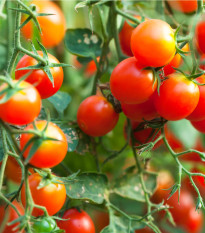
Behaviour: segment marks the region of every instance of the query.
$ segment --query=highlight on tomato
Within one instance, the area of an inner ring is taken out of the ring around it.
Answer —
[[[80,105],[78,109],[77,115],[77,119],[78,125],[83,132],[90,136],[97,137],[102,136],[113,130],[117,123],[119,118],[119,114],[115,112],[115,111],[112,105],[106,98],[101,96],[94,95],[85,99]]]
[[[58,221],[57,225],[58,223],[59,228],[65,230],[65,233],[95,233],[95,227],[93,222],[89,215],[83,210],[74,208],[68,210],[66,210],[62,218],[65,220]]]
[[[15,79],[13,82],[12,80],[12,85],[14,85],[16,89],[16,91],[6,102],[2,103],[0,103],[0,118],[4,121],[10,124],[17,125],[23,125],[28,124],[32,122],[36,119],[40,112],[41,108],[41,98],[39,94],[39,93],[34,86],[25,81],[21,81],[19,84]],[[4,97],[5,99],[6,94],[10,92],[10,91],[14,91],[13,87],[8,89],[8,92],[4,93],[5,94],[0,95],[0,102]],[[8,88],[8,84],[4,83],[0,86],[0,91],[2,91]]]
[[[36,87],[40,94],[42,99],[48,98],[49,97],[55,94],[60,88],[63,82],[63,78],[64,76],[62,67],[52,67],[51,66],[50,71],[52,75],[54,84],[51,82],[46,73],[42,69],[28,70],[17,70],[25,67],[26,68],[29,66],[33,66],[38,64],[37,60],[27,55],[24,55],[17,64],[15,74],[15,79],[19,79],[30,72],[31,73],[27,76],[26,81],[30,83]],[[55,63],[59,64],[59,61],[52,55],[48,53],[49,62],[51,63]],[[44,54],[40,51],[39,50],[38,53],[42,58]]]
[[[64,37],[66,28],[66,23],[65,18],[62,11],[57,4],[51,1],[47,0],[41,1],[36,0],[29,2],[37,7],[36,8],[37,13],[46,13],[51,14],[53,15],[41,16],[37,17],[37,19],[40,25],[42,32],[40,35],[41,40],[43,45],[47,48],[51,48],[57,45],[61,42]],[[29,22],[22,29],[22,33],[26,39],[32,39],[34,35],[35,29],[36,26],[33,23]],[[25,16],[22,21],[26,20]]]
[[[157,112],[158,110],[159,115],[163,117],[168,120],[174,121],[182,119],[188,116],[193,112],[196,107],[198,103],[200,94],[198,86],[193,82],[180,73],[176,73],[171,75],[169,75],[167,80],[163,81],[161,85],[159,91],[159,95],[156,91],[154,98],[154,102]]]
[[[7,224],[15,220],[20,217],[14,209],[10,206],[8,206],[5,210],[6,204],[4,205],[1,204],[0,207],[0,224],[1,228],[3,225],[3,232],[1,233],[18,233],[19,231],[18,227],[19,223],[20,222],[15,223],[11,225],[9,225]],[[12,203],[16,208],[19,211],[20,215],[24,215],[24,210],[21,204],[15,200]],[[7,219],[5,222],[5,218]]]
[[[176,50],[175,45],[174,32],[170,25],[164,21],[157,19],[150,19],[138,25],[135,29],[132,34],[131,41],[131,48],[133,53],[137,60],[139,60],[144,66],[149,67],[160,67],[168,64],[173,58],[175,54]]]
[[[42,181],[43,177],[42,177],[37,173],[33,173],[33,174],[29,176],[28,180],[31,194],[34,202],[37,206],[38,205],[42,206],[46,208],[49,215],[51,216],[57,213],[63,206],[65,202],[66,198],[66,189],[64,184],[59,180],[58,181],[56,176],[55,182],[54,180],[53,182],[53,178],[48,178],[47,181],[46,185],[42,187],[38,187]],[[21,201],[24,207],[26,206],[25,182],[22,187],[21,194]],[[33,208],[32,215],[38,217],[36,216],[40,216],[44,214],[43,210],[37,208]],[[46,179],[44,176],[44,180]]]
[[[141,65],[141,63],[133,57],[124,60],[117,65],[114,69],[111,75],[110,80],[110,85],[111,91],[115,98],[119,100],[121,102],[128,104],[139,104],[144,102],[148,100],[154,92],[156,89],[157,85],[157,81],[154,76],[153,71],[150,69],[145,69],[145,66]]]
[[[47,124],[47,121],[43,120],[39,121],[36,121],[35,124],[40,133],[42,133],[41,139],[45,138],[41,143],[40,145],[33,155],[29,163],[34,166],[40,168],[50,168],[55,166],[59,164],[65,157],[67,153],[67,151],[68,145],[66,136],[62,130],[55,124],[51,122],[49,122],[45,132],[44,131],[45,128]],[[25,149],[24,149],[28,142],[35,137],[35,135],[31,133],[23,133],[20,137],[20,147],[23,152],[24,150],[23,154],[24,158],[27,158],[34,144],[34,142],[30,142],[32,143]],[[25,128],[25,131],[34,129],[34,125],[30,125]]]

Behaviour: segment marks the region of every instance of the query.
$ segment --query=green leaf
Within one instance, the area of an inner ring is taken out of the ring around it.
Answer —
[[[113,192],[123,197],[138,201],[143,202],[145,202],[144,192],[141,185],[140,178],[139,174],[132,174],[130,175],[128,174],[117,180],[113,188]],[[157,174],[153,173],[154,174],[148,174],[144,175],[144,182],[147,190],[150,194],[151,195],[154,191],[156,187],[156,180]]]
[[[134,221],[131,221],[127,218],[121,215],[122,216],[118,216],[114,215],[113,211],[110,211],[110,222],[109,226],[105,227],[101,232],[102,233],[134,233],[136,229],[139,229],[144,227],[146,225],[142,222]],[[130,226],[130,230],[129,228]]]
[[[71,101],[71,98],[69,94],[65,92],[60,91],[59,90],[56,94],[47,99],[50,103],[52,103],[54,107],[59,114],[59,115],[63,114],[64,110],[66,109],[68,105]]]
[[[102,174],[96,173],[82,173],[82,174],[78,176],[75,180],[76,181],[71,181],[67,186],[66,184],[67,195],[72,199],[90,200],[89,201],[99,204],[102,204],[104,200],[104,194],[107,187],[107,183],[108,181],[106,176]]]
[[[69,52],[78,56],[85,57],[98,57],[101,53],[101,49],[102,39],[94,32],[93,32],[89,29],[68,29],[66,32],[65,40],[65,44],[67,49]]]
[[[200,133],[191,125],[190,121],[183,119],[184,120],[176,121],[169,121],[168,124],[168,129],[169,127],[172,133],[173,131],[173,133],[179,141],[181,141],[185,148],[188,149],[193,148],[196,144],[197,140],[199,137]]]
[[[76,152],[82,155],[86,153],[87,152],[89,152],[89,147],[91,139],[88,135],[84,134],[81,130],[80,132],[80,129],[78,129],[78,136],[80,140],[79,140],[76,150]]]
[[[1,130],[0,132],[0,162],[3,160],[4,156],[4,152],[2,140]]]
[[[71,128],[67,125],[63,125],[62,127],[61,125],[61,128],[65,134],[67,139],[68,145],[68,152],[71,152],[76,150],[79,140],[78,134],[76,129],[75,128]]]

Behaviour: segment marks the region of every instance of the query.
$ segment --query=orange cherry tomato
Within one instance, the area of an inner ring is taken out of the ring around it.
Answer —
[[[28,82],[22,81],[19,85],[19,87],[23,89],[17,92],[6,102],[2,104],[0,104],[0,118],[4,121],[11,124],[18,125],[23,125],[28,124],[34,121],[39,114],[40,113],[41,105],[41,99],[39,94],[35,87],[34,87],[30,84]],[[0,89],[1,91],[7,87],[7,83],[6,85],[5,83],[1,85]],[[3,93],[0,97],[0,99],[2,99],[4,95]],[[16,83],[15,79],[13,82]]]
[[[174,32],[170,25],[164,21],[157,19],[150,19],[138,25],[135,29],[132,34],[131,41],[131,48],[134,55],[138,61],[147,67],[159,67],[163,66],[167,64],[172,60],[174,56],[176,51],[175,46]]]
[[[61,10],[56,3],[47,0],[41,1],[36,1],[38,0],[30,2],[30,4],[36,5],[37,12],[40,13],[47,13],[52,14],[54,15],[45,16],[41,16],[37,17],[37,19],[39,23],[42,30],[42,34],[40,35],[42,42],[43,45],[48,48],[54,47],[60,43],[64,37],[66,28],[66,24],[64,16]],[[33,23],[29,22],[22,28],[22,32],[26,39],[32,39],[32,38],[34,34],[34,27],[36,27]],[[26,20],[26,17],[24,17],[23,20]]]
[[[34,203],[38,205],[43,206],[47,209],[48,214],[51,216],[55,214],[61,209],[65,202],[66,198],[66,190],[65,185],[58,182],[58,183],[52,183],[52,182],[41,188],[39,188],[39,185],[42,179],[42,178],[38,173],[34,173],[28,178],[30,190]],[[21,194],[21,200],[24,207],[26,206],[25,182],[22,187]],[[34,208],[32,214],[34,216],[40,216],[44,214],[42,210],[37,208]]]
[[[21,168],[17,161],[16,160],[16,159],[10,156],[9,157],[7,161],[5,172],[6,176],[9,180],[11,180],[16,183],[20,183],[21,182],[22,174]]]
[[[197,0],[168,0],[169,5],[175,10],[185,13],[191,13],[197,10]]]
[[[49,79],[46,73],[42,70],[40,69],[32,70],[16,70],[15,73],[15,79],[19,79],[23,77],[27,73],[31,72],[31,73],[26,79],[26,81],[34,85],[39,92],[42,98],[44,99],[49,97],[55,94],[60,88],[63,82],[63,76],[64,76],[62,67],[52,67],[51,66],[50,71],[53,77],[54,82],[54,86],[52,83]],[[23,67],[33,66],[38,64],[37,60],[27,55],[24,55],[20,60],[17,65],[16,69],[25,68]],[[49,54],[48,55],[50,64],[51,63],[56,63],[58,64],[59,62],[53,55]],[[40,51],[38,51],[38,53],[42,58],[43,54],[41,51]]]
[[[45,133],[45,136],[50,138],[57,139],[55,140],[47,140],[43,141],[37,150],[34,154],[29,163],[39,168],[49,168],[53,167],[57,165],[63,160],[66,155],[68,146],[66,136],[60,128],[55,124],[51,122],[49,122],[48,126]],[[32,139],[34,136],[33,134],[26,133],[21,135],[20,140],[20,146],[21,150],[23,150],[28,141]],[[43,121],[37,121],[35,122],[36,126],[39,131],[43,131],[47,123],[48,122],[41,120]],[[28,147],[23,154],[24,157],[27,158],[33,144],[32,142],[32,144],[28,146]],[[30,125],[25,128],[25,130],[29,130],[33,129],[33,125]]]

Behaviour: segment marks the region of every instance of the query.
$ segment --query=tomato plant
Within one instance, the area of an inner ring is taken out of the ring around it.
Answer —
[[[91,96],[87,98],[80,104],[80,105],[78,109],[77,118],[78,124],[82,131],[91,136],[102,136],[106,134],[112,130],[114,128],[118,121],[119,116],[115,111],[111,103],[109,103],[107,99],[101,96]]]
[[[151,95],[153,94],[156,89],[157,85],[157,81],[154,79],[154,75],[151,69],[143,69],[146,67],[142,65],[133,57],[132,58],[128,58],[118,64],[113,71],[110,78],[110,85],[111,91],[115,98],[124,103],[129,104],[139,104],[144,102],[148,100]],[[137,89],[138,91],[135,90]]]
[[[66,28],[66,25],[65,18],[61,10],[56,3],[55,3],[51,1],[48,0],[44,1],[33,1],[30,3],[36,6],[36,12],[39,13],[43,13],[52,14],[39,17],[37,17],[40,26],[42,31],[42,34],[40,35],[43,45],[48,48],[54,47],[60,43],[64,37]],[[34,33],[35,29],[35,25],[29,22],[29,23],[25,25],[22,29],[22,32],[25,37],[25,38],[30,39],[35,35]],[[22,19],[26,21],[26,18]]]
[[[58,222],[58,226],[61,227],[59,228],[65,230],[66,233],[95,233],[95,229],[94,224],[92,220],[88,214],[84,211],[73,208],[66,211],[63,216],[63,219],[68,219],[66,220],[62,220]]]
[[[35,121],[35,126],[39,131],[43,133],[42,137],[46,138],[43,140],[38,148],[33,155],[30,161],[30,164],[37,167],[42,168],[49,168],[55,166],[61,162],[64,158],[66,155],[68,146],[66,136],[60,128],[56,125],[51,122],[48,123],[48,127],[46,121]],[[28,142],[34,138],[34,135],[30,133],[25,133],[21,135],[20,140],[20,146],[22,151],[24,151],[23,155],[26,159],[28,157],[30,152],[32,149],[33,143],[31,143],[27,148],[26,146]],[[35,127],[32,125],[30,125],[25,128],[25,130],[31,130]],[[45,127],[46,129],[44,133],[44,131]],[[57,157],[56,153],[58,153]]]
[[[47,75],[44,70],[38,69],[32,70],[17,70],[19,69],[26,68],[30,66],[34,66],[38,64],[38,62],[33,58],[27,55],[24,55],[17,64],[15,73],[15,77],[17,80],[21,78],[30,72],[32,72],[27,76],[26,81],[34,85],[39,92],[42,98],[44,99],[49,97],[55,94],[60,88],[62,84],[63,80],[63,71],[62,67],[54,67],[50,68],[50,71],[52,75],[54,84],[49,79]],[[54,63],[59,64],[59,62],[53,55],[49,54],[48,53],[49,61],[50,63]],[[40,56],[43,56],[43,53],[41,51],[37,51]]]
[[[148,20],[142,23],[133,31],[131,39],[131,48],[134,55],[138,61],[147,67],[159,67],[163,66],[167,64],[172,60],[174,56],[176,51],[175,46],[174,32],[172,28],[165,22],[161,20],[155,19],[151,19],[153,20]]]
[[[46,185],[42,187],[39,187],[40,184],[42,180],[42,177],[37,173],[33,173],[35,174],[30,175],[28,180],[31,194],[34,202],[37,205],[44,206],[47,210],[49,215],[51,216],[55,214],[61,209],[64,204],[66,197],[66,192],[65,185],[63,184],[59,181],[55,183],[51,182]],[[22,187],[21,196],[21,200],[24,207],[26,206],[25,187],[25,182]],[[34,207],[32,214],[34,216],[39,216],[43,215],[43,211],[41,209],[35,208]]]
[[[24,81],[21,81],[17,86],[18,89],[14,93],[6,102],[0,103],[0,118],[4,121],[11,124],[18,125],[24,125],[33,122],[36,118],[40,112],[41,106],[41,99],[39,94],[35,87]],[[7,87],[8,89],[8,84],[2,84],[0,88],[1,91],[6,91]],[[4,99],[6,94],[5,94],[1,94],[0,99]],[[18,82],[14,81],[13,81],[14,86]],[[32,109],[32,111],[28,111],[28,109]]]

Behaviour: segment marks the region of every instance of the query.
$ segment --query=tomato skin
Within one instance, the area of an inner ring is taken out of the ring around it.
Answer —
[[[200,121],[205,119],[205,107],[204,109],[205,103],[205,86],[198,86],[200,94],[199,99],[199,101],[196,107],[192,113],[187,117],[186,118],[191,121]],[[205,83],[205,75],[202,76],[196,79],[196,81],[202,84]]]
[[[67,150],[68,146],[66,136],[63,132],[58,126],[51,122],[49,122],[48,127],[45,133],[47,137],[49,137],[59,140],[57,141],[47,140],[43,141],[39,148],[37,150],[34,154],[29,163],[39,168],[50,168],[55,166],[61,162],[67,154]],[[26,133],[21,135],[20,140],[20,149],[23,150],[25,146],[30,139],[34,137],[34,136],[35,135]],[[47,123],[47,122],[43,120],[41,121],[36,121],[36,126],[38,130],[42,131],[45,127]],[[28,155],[30,150],[33,143],[24,151],[23,155],[26,159]],[[30,125],[25,128],[25,130],[28,130],[33,129],[33,125]]]
[[[29,185],[30,189],[33,200],[35,204],[43,206],[47,209],[49,215],[51,216],[55,214],[61,209],[65,202],[66,198],[66,191],[65,186],[64,184],[56,183],[51,183],[42,188],[38,189],[38,187],[42,179],[42,177],[37,173],[35,173],[28,177]],[[25,187],[25,182],[22,187],[21,194],[21,200],[24,207],[26,206]],[[42,210],[35,208],[34,207],[32,214],[32,215],[36,217],[44,214]]]
[[[112,94],[121,102],[129,104],[139,104],[144,102],[148,100],[151,95],[153,94],[156,89],[157,85],[157,81],[154,80],[154,76],[152,70],[150,69],[144,69],[145,67],[140,64],[134,57],[133,57],[126,59],[121,62],[116,66],[111,75],[110,82],[110,86]]]
[[[41,105],[41,99],[39,94],[35,87],[34,87],[30,84],[28,82],[22,81],[19,85],[20,88],[23,88],[23,90],[19,91],[12,96],[8,101],[2,104],[0,104],[0,118],[4,121],[10,124],[17,125],[23,125],[28,124],[34,121],[39,114],[40,113]],[[1,85],[0,90],[6,89],[7,85],[5,83]],[[0,100],[4,95],[4,94],[0,96]],[[16,81],[12,81],[15,82],[16,84]]]
[[[95,233],[95,229],[94,224],[92,220],[88,214],[85,211],[81,210],[80,209],[80,213],[77,209],[73,208],[66,211],[63,216],[64,219],[69,219],[66,221],[60,221],[57,223],[60,229],[66,230],[65,231],[65,233]]]
[[[172,60],[174,56],[176,51],[175,46],[174,32],[170,25],[165,22],[161,20],[155,19],[151,19],[138,25],[135,29],[132,34],[131,41],[131,48],[133,53],[137,60],[138,60],[147,67],[159,67],[163,66],[167,64]]]
[[[106,134],[112,130],[115,126],[117,123],[119,118],[119,114],[115,112],[115,111],[111,103],[105,98],[101,96],[94,95],[85,99],[80,105],[78,109],[77,116],[77,120],[78,124],[82,131],[88,135],[95,137],[102,136]]]
[[[92,212],[92,216],[94,217],[95,228],[97,232],[101,232],[105,227],[109,225],[109,214],[107,212],[103,212],[95,210]]]
[[[62,67],[51,67],[50,70],[54,80],[54,87],[51,81],[49,79],[47,75],[44,71],[40,69],[34,70],[23,70],[16,70],[15,73],[15,79],[18,79],[17,80],[21,78],[26,74],[30,72],[32,73],[26,78],[26,81],[34,85],[39,92],[41,96],[42,100],[43,99],[47,98],[55,94],[60,88],[63,82],[63,76],[64,76]],[[20,60],[17,65],[16,69],[19,69],[24,67],[33,66],[38,64],[37,60],[27,55],[24,55]],[[59,62],[53,55],[49,54],[48,53],[49,61],[49,62],[58,64]],[[38,53],[41,57],[43,57],[43,53],[39,50]]]
[[[144,120],[146,120],[148,121],[153,119],[159,116],[156,110],[154,105],[152,97],[145,102],[140,104],[131,104],[121,103],[122,110],[125,115],[130,119],[134,121],[136,121],[140,122]]]
[[[168,0],[169,5],[175,10],[185,13],[191,13],[197,10],[197,0],[190,0],[192,1],[188,0],[187,1],[185,0]]]
[[[205,38],[205,18],[204,15],[201,21],[197,23],[196,28],[195,34],[197,47],[199,48],[200,52],[205,53],[205,46],[204,42]]]
[[[174,121],[182,119],[186,117],[192,113],[196,107],[198,103],[199,99],[199,89],[197,85],[191,81],[181,74],[171,74],[168,79],[163,82],[160,87],[160,94],[159,96],[157,92],[154,97],[154,103],[157,110],[159,114],[160,115],[165,118],[165,119]]]
[[[191,121],[191,123],[195,129],[197,129],[199,132],[204,133],[205,133],[205,120],[201,120],[203,121]]]
[[[5,206],[0,206],[0,227],[1,225],[4,220],[5,215],[8,219],[7,223],[11,222],[19,217],[15,210],[11,207],[10,206],[6,209],[5,210]],[[11,225],[12,226],[5,225],[5,228],[4,228],[2,233],[16,233],[20,231],[18,229],[14,231],[13,232],[13,228],[17,227],[19,224],[19,222],[16,223]],[[15,207],[16,207],[20,214],[20,215],[24,215],[24,210],[22,206],[15,200],[12,202]]]
[[[153,233],[155,232],[150,229],[151,228],[146,227],[142,229],[140,229],[135,231],[135,233]]]
[[[66,24],[64,16],[62,11],[58,6],[58,5],[51,1],[46,0],[42,1],[36,1],[38,0],[34,1],[31,1],[30,4],[35,4],[37,9],[38,14],[39,13],[47,13],[52,14],[54,15],[47,16],[43,16],[37,17],[37,19],[39,23],[42,30],[42,34],[40,35],[42,43],[46,48],[51,48],[57,45],[61,42],[64,37],[66,28]],[[35,25],[30,22],[29,22],[22,28],[22,32],[25,38],[28,39],[32,39],[34,33],[33,32]],[[27,18],[23,18],[24,21]]]

